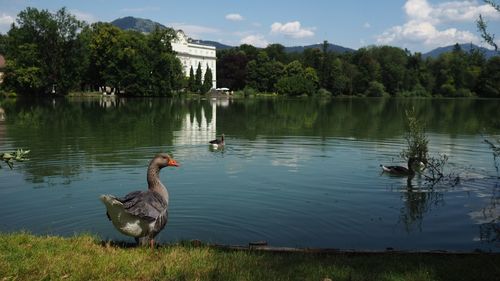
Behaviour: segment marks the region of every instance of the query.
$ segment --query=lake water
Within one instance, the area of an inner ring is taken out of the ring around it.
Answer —
[[[308,100],[260,99],[236,100],[106,99],[85,100],[0,101],[6,113],[5,120],[0,121],[0,152],[20,148],[31,149],[29,161],[18,164],[10,171],[5,164],[0,171],[0,232],[25,230],[38,234],[71,235],[84,232],[95,234],[104,239],[134,241],[116,231],[105,215],[105,208],[98,199],[100,194],[123,195],[131,191],[146,188],[146,167],[155,152],[169,152],[182,165],[178,168],[166,168],[161,171],[161,178],[170,191],[169,225],[157,236],[160,242],[197,239],[212,243],[247,245],[249,241],[265,240],[272,246],[312,247],[366,250],[383,250],[390,248],[399,250],[500,251],[500,183],[491,150],[483,140],[483,134],[491,139],[500,138],[500,100],[455,100],[363,99]],[[431,156],[441,152],[449,156],[446,173],[453,172],[461,177],[457,185],[440,184],[430,187],[422,178],[416,177],[409,186],[406,179],[381,174],[380,164],[404,164],[398,156],[405,145],[405,110],[414,107],[426,125]],[[227,138],[224,151],[212,151],[207,142],[223,132]]]

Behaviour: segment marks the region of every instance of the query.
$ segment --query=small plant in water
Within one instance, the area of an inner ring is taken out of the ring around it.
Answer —
[[[407,145],[400,154],[403,159],[407,160],[411,158],[415,158],[424,165],[425,169],[421,174],[423,175],[426,181],[433,185],[440,181],[444,176],[444,167],[448,160],[448,156],[444,154],[441,154],[437,157],[430,157],[428,149],[428,140],[425,131],[425,127],[418,118],[414,108],[405,111],[407,122],[407,131],[405,135],[405,138]],[[456,177],[454,180],[456,183],[460,180]]]
[[[19,150],[12,152],[6,152],[0,153],[0,161],[2,161],[9,166],[10,169],[12,169],[14,165],[15,162],[18,162],[28,160],[26,157],[30,150],[17,149]],[[0,165],[0,168],[2,168],[2,165]]]
[[[498,175],[499,172],[500,166],[500,139],[498,139],[496,140],[498,144],[499,145],[496,145],[491,141],[486,138],[484,138],[484,142],[486,142],[490,147],[492,151],[494,159],[494,164]]]

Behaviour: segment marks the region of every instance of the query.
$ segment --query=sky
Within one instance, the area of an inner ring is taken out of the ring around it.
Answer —
[[[472,43],[486,47],[479,34],[475,22],[480,14],[488,21],[490,32],[497,35],[496,41],[500,46],[500,14],[482,0],[361,0],[356,1],[338,0],[194,0],[167,0],[163,1],[149,0],[103,0],[67,1],[59,0],[0,0],[0,33],[5,34],[16,19],[18,13],[29,6],[54,12],[64,6],[79,19],[91,23],[99,21],[109,22],[121,17],[130,16],[149,19],[175,29],[181,29],[191,38],[215,41],[232,46],[238,46],[245,43],[260,47],[275,43],[287,46],[300,46],[321,43],[325,40],[331,43],[354,49],[374,45],[390,45],[408,49],[414,52],[426,52],[438,47],[461,43]]]

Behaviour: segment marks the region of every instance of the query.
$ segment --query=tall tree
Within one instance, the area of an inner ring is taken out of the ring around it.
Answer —
[[[54,13],[29,7],[19,13],[16,20],[8,34],[8,39],[6,49],[6,55],[8,62],[5,83],[20,93],[26,93],[35,94],[55,92],[59,94],[66,94],[71,89],[77,86],[81,73],[79,73],[81,61],[81,43],[77,38],[85,23],[78,20],[63,8]]]
[[[207,66],[206,72],[205,72],[203,84],[202,89],[202,93],[206,93],[212,89],[213,83],[213,77],[211,69]]]
[[[196,71],[195,80],[195,88],[194,86],[195,92],[200,92],[202,89],[202,74],[201,63],[198,63],[198,66]]]
[[[192,92],[195,92],[195,77],[193,68],[191,65],[188,81],[188,90]]]

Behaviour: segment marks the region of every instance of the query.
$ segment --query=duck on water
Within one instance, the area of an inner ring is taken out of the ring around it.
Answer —
[[[107,215],[117,230],[126,235],[134,237],[137,243],[142,246],[149,243],[152,249],[154,246],[154,237],[164,228],[167,223],[168,217],[169,194],[167,189],[160,180],[159,173],[162,168],[170,166],[178,167],[180,165],[166,153],[159,153],[151,161],[147,170],[147,176],[148,190],[142,191],[134,191],[129,193],[122,198],[111,195],[101,195],[100,199],[106,207]]]
[[[219,148],[223,148],[225,144],[224,139],[224,134],[222,134],[220,139],[217,139],[217,138],[214,140],[209,141],[210,145],[211,143],[212,148],[216,149]]]
[[[387,166],[380,164],[381,169],[382,167],[382,172],[388,173],[393,175],[408,176],[414,176],[415,174],[415,165],[422,165],[424,164],[417,159],[417,158],[413,157],[409,157],[407,165],[407,166],[408,167],[392,165],[394,166]]]

